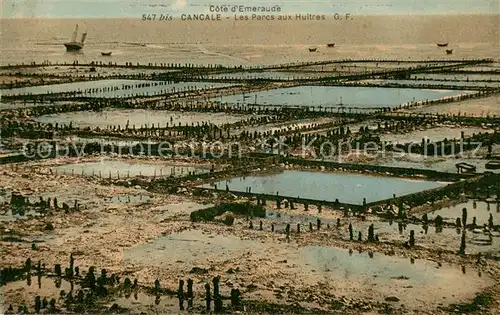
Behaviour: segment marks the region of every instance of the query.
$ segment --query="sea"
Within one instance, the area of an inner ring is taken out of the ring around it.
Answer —
[[[252,66],[274,65],[310,61],[354,59],[397,59],[402,61],[476,58],[500,58],[500,15],[426,15],[358,16],[354,14],[351,19],[337,20],[331,15],[322,20],[300,20],[280,21],[258,20],[238,21],[230,16],[218,21],[188,21],[177,19],[159,21],[143,20],[139,15],[133,18],[86,19],[24,18],[5,18],[1,19],[0,52],[0,65],[38,62],[65,63],[85,63],[93,61],[108,63],[168,63],[201,65]],[[88,32],[84,49],[78,53],[67,53],[63,44],[69,40],[78,23],[80,32]],[[450,43],[447,48],[437,47],[436,43]],[[101,52],[113,52],[110,57],[101,56]],[[447,55],[444,49],[453,49],[453,55]],[[335,43],[334,48],[328,48],[327,43]],[[310,52],[308,48],[317,48],[316,52]]]

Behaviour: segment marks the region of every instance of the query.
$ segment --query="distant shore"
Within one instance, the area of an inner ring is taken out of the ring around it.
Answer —
[[[329,43],[358,45],[363,44],[417,44],[449,42],[450,43],[497,43],[500,36],[500,14],[480,15],[380,15],[364,16],[352,11],[346,21],[346,13],[339,13],[339,19],[335,20],[334,15],[325,15],[325,20],[292,20],[288,21],[268,20],[247,20],[235,21],[231,13],[222,14],[225,18],[220,21],[183,21],[176,17],[167,21],[159,21],[160,11],[156,20],[142,20],[142,13],[138,12],[137,17],[100,19],[10,18],[4,18],[2,22],[2,45],[28,38],[46,40],[56,38],[69,38],[76,22],[89,33],[89,41],[122,42],[138,41],[149,42],[208,42],[212,44],[230,44],[234,45],[253,44],[300,44],[311,45]]]

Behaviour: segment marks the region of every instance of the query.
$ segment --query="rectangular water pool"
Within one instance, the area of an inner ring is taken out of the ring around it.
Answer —
[[[341,102],[345,108],[352,108],[368,110],[372,109],[388,107],[394,107],[408,102],[438,99],[445,97],[456,96],[471,92],[452,90],[434,90],[403,88],[348,87],[334,86],[298,86],[289,88],[282,88],[265,91],[227,96],[220,98],[214,98],[213,101],[219,101],[230,104],[263,105],[298,106],[340,107]]]
[[[251,187],[251,192],[274,195],[278,192],[281,197],[297,197],[334,202],[337,198],[340,202],[361,205],[364,197],[369,202],[374,202],[391,198],[395,195],[400,196],[445,186],[447,184],[438,182],[374,176],[354,174],[313,172],[305,171],[286,171],[281,173],[264,176],[258,176],[240,177],[229,180],[203,185],[204,188],[213,188],[215,184],[219,189],[224,190],[227,184],[230,190],[234,191],[245,192],[247,187]]]
[[[162,81],[140,80],[125,80],[112,79],[108,80],[101,80],[59,84],[37,86],[0,90],[0,94],[7,96],[18,95],[31,95],[55,93],[79,92],[81,96],[92,97],[105,97],[109,98],[126,97],[130,97],[134,95],[150,96],[154,95],[188,91],[191,90],[200,90],[231,86],[234,84],[202,82],[176,82]]]
[[[145,176],[149,177],[156,176],[163,176],[180,177],[188,175],[190,172],[196,174],[202,174],[210,172],[208,166],[204,168],[200,166],[178,165],[180,166],[170,165],[162,165],[143,163],[129,163],[120,161],[106,160],[99,162],[94,162],[62,165],[55,168],[54,172],[59,174],[95,176],[99,176],[103,178],[125,178],[139,176]]]
[[[231,115],[223,113],[209,113],[162,111],[158,110],[134,109],[126,109],[120,110],[118,109],[108,108],[100,112],[86,111],[71,112],[52,114],[40,116],[35,118],[36,121],[47,124],[60,124],[60,125],[72,123],[73,127],[99,127],[104,128],[110,126],[119,126],[124,127],[128,124],[130,128],[134,127],[139,128],[144,125],[164,128],[177,126],[194,125],[209,123],[219,125],[235,123],[252,117],[248,115]]]

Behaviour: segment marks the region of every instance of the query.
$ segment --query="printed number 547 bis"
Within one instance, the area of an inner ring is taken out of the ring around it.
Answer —
[[[156,20],[156,14],[143,14],[142,16],[142,20],[144,21],[148,20],[149,21]]]

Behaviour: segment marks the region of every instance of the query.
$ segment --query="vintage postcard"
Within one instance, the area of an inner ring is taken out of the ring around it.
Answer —
[[[499,314],[500,296],[500,0],[278,0],[3,0],[1,5],[0,40],[0,314],[420,314]]]

